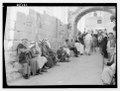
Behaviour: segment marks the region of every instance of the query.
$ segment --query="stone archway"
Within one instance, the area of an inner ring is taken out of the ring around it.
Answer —
[[[76,38],[75,37],[77,34],[77,24],[80,19],[85,15],[91,12],[98,11],[104,11],[110,13],[115,16],[115,7],[110,7],[106,6],[102,7],[104,6],[99,7],[101,6],[97,7],[99,6],[95,6],[91,7],[81,7],[76,10],[77,12],[73,14],[71,14],[71,22],[70,23],[72,27],[71,30],[72,35],[71,33],[72,38]]]

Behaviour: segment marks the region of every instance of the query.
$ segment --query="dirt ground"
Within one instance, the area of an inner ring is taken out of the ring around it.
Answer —
[[[32,76],[28,79],[27,80],[23,78],[21,78],[12,82],[13,83],[9,83],[9,85],[21,85],[19,86],[24,85],[101,85],[102,83],[100,79],[101,74],[103,65],[103,61],[102,56],[98,53],[93,53],[93,54],[89,56],[83,55],[76,58],[77,57],[73,57],[69,59],[72,61],[68,62],[64,62],[60,63],[60,62],[54,67],[50,69],[48,69],[48,72],[46,72],[41,75]]]

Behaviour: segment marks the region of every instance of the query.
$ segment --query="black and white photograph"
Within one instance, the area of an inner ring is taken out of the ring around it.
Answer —
[[[2,82],[5,83],[2,87],[25,87],[29,88],[36,87],[40,88],[40,87],[44,88],[49,87],[66,87],[64,88],[75,87],[79,88],[82,87],[91,87],[95,88],[99,87],[108,88],[117,88],[118,84],[117,67],[117,11],[117,3],[2,3],[3,15],[3,79],[6,79]]]

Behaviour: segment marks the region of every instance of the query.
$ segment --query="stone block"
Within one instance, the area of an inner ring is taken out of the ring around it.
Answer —
[[[16,21],[19,22],[24,23],[26,19],[26,15],[25,14],[21,12],[17,12],[17,14]]]
[[[7,75],[6,78],[7,76],[7,81],[8,83],[13,81],[22,77],[22,74],[18,72],[14,71],[16,72],[13,72],[9,74],[7,74]]]
[[[18,72],[18,70],[19,70],[23,67],[17,62],[16,62],[12,65],[9,63],[6,64],[6,72],[7,82],[10,82],[19,78],[22,77],[21,73]]]
[[[18,32],[25,31],[25,26],[26,28],[25,23],[25,22],[22,23],[18,21],[16,21],[15,26],[15,31],[20,31]]]
[[[13,51],[16,51],[18,44],[22,42],[19,40],[15,40],[17,41],[13,41],[13,46],[12,47]]]
[[[17,70],[18,72],[21,68],[22,70],[22,65],[18,62],[16,62],[13,64],[13,68]]]
[[[16,40],[20,40],[25,38],[30,39],[32,38],[32,35],[35,35],[31,32],[32,33],[28,32],[20,32],[16,31],[15,34],[14,39]]]

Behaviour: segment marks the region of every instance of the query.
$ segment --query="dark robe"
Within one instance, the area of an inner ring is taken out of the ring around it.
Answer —
[[[19,57],[19,63],[24,64],[22,63],[27,63],[27,59],[26,52],[20,52],[20,54],[18,53],[19,51],[19,49],[27,49],[24,45],[20,43],[19,45],[18,43],[17,49],[17,53]]]
[[[99,44],[100,49],[101,47],[101,52],[104,57],[104,58],[108,58],[107,47],[107,41],[108,43],[107,36],[106,38],[105,36]]]
[[[68,60],[65,59],[69,58],[68,54],[62,49],[58,49],[57,52],[58,58],[60,62],[64,62]]]
[[[20,72],[22,72],[23,77],[26,79],[29,77],[31,69],[30,71],[30,60],[31,56],[29,52],[23,51],[25,52],[18,53],[19,51],[19,49],[26,49],[24,50],[28,49],[22,44],[19,44],[17,47],[17,53],[19,57],[19,62],[22,66],[22,68]]]
[[[46,61],[48,62],[44,65],[50,68],[53,67],[54,64],[52,59],[51,56],[50,56],[48,51],[45,45],[44,44],[41,48],[42,54],[42,56],[46,57],[48,61]]]
[[[84,41],[82,36],[78,38],[80,43],[84,45]]]
[[[46,45],[47,50],[49,55],[53,61],[54,65],[55,64],[57,63],[56,54],[56,53],[52,51],[52,49],[47,46],[49,45]]]

